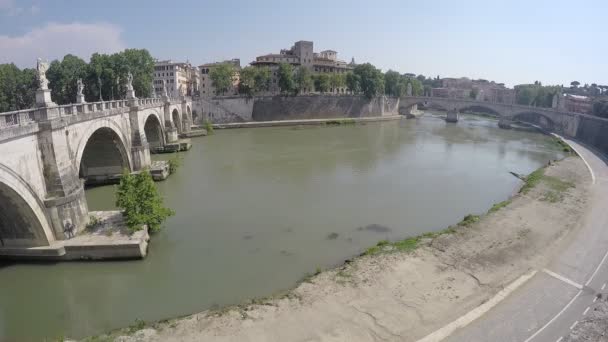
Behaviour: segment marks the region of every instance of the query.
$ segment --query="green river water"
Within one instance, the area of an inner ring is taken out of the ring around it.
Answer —
[[[157,183],[167,205],[178,213],[169,219],[162,232],[152,236],[148,257],[141,261],[103,262],[73,262],[50,264],[0,264],[0,341],[26,341],[63,336],[81,337],[131,325],[137,318],[149,321],[164,319],[237,303],[256,296],[265,296],[293,286],[306,274],[341,263],[382,239],[398,239],[444,228],[470,213],[485,213],[494,203],[507,199],[521,183],[509,171],[527,174],[552,159],[561,158],[561,153],[548,136],[528,131],[499,129],[495,120],[465,115],[458,124],[448,124],[437,118],[426,116],[420,119],[328,127],[291,127],[224,130],[208,137],[193,139],[193,150],[181,154],[182,166],[167,181]],[[86,190],[90,210],[114,209],[114,186]]]

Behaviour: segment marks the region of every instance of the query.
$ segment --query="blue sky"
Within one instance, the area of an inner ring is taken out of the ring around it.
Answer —
[[[14,62],[21,67],[33,66],[37,55],[51,60],[72,52],[88,60],[92,52],[115,52],[127,47],[146,48],[158,59],[188,60],[195,65],[230,58],[241,58],[243,66],[253,60],[255,56],[288,48],[297,40],[313,40],[316,51],[334,49],[344,61],[354,56],[357,62],[370,62],[382,69],[445,77],[463,76],[501,81],[511,85],[541,80],[545,84],[568,84],[573,80],[588,83],[608,84],[608,1],[514,0],[509,1],[485,0],[347,1],[338,0],[324,1],[196,1],[78,0],[0,0],[0,63]]]

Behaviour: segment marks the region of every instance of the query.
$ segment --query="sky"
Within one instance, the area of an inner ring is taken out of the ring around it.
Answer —
[[[0,0],[0,63],[14,63],[20,67],[34,67],[37,56],[49,60],[61,58],[70,52],[87,60],[93,52],[112,53],[127,48],[147,48],[155,58],[190,62],[195,65],[239,57],[243,67],[254,60],[256,56],[291,47],[297,40],[312,40],[316,52],[329,49],[338,51],[338,58],[349,61],[353,56],[357,63],[369,62],[385,71],[390,69],[429,76],[482,78],[511,85],[540,81],[544,84],[568,84],[574,80],[584,83],[608,84],[608,0],[505,0],[414,0],[380,0],[370,1],[348,0],[256,1],[156,0]]]

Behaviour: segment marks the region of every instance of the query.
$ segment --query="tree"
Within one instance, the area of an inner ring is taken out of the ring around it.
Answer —
[[[295,85],[294,91],[296,94],[310,92],[313,87],[313,80],[310,72],[308,68],[304,66],[299,66],[295,72],[295,77],[294,81]]]
[[[270,89],[271,81],[271,72],[268,67],[264,66],[265,67],[260,67],[256,68],[255,79],[255,83],[254,92],[259,93],[268,91]]]
[[[390,70],[385,73],[384,78],[384,86],[386,94],[391,96],[400,97],[405,91],[404,86],[401,75],[397,72],[392,70]]]
[[[315,90],[319,92],[324,93],[328,91],[330,87],[330,78],[329,74],[323,73],[322,73],[315,76],[314,81]]]
[[[233,81],[234,69],[233,65],[229,63],[221,63],[214,68],[209,72],[209,76],[212,81],[212,84],[216,91],[216,94],[220,94],[224,95],[232,86]]]
[[[293,75],[293,68],[290,64],[286,63],[280,63],[278,70],[278,82],[281,93],[286,94],[293,93],[295,86]]]
[[[345,87],[346,83],[344,74],[336,73],[334,73],[330,75],[330,86],[333,90],[334,92],[338,93],[340,88],[341,88]]]
[[[577,88],[580,84],[581,83],[577,81],[573,81],[570,83],[572,88]]]
[[[240,73],[240,77],[239,81],[238,90],[240,94],[251,96],[253,95],[255,88],[255,77],[257,71],[255,67],[249,66],[242,69]]]
[[[369,63],[361,64],[356,66],[353,72],[359,76],[361,90],[366,97],[370,99],[376,96],[384,94],[384,78],[382,72]]]
[[[77,80],[80,79],[86,80],[88,69],[87,63],[79,57],[69,54],[64,56],[63,60],[61,61],[56,60],[52,61],[46,75],[49,81],[49,88],[50,88],[53,101],[58,104],[68,104],[76,102],[77,86]]]
[[[170,216],[174,215],[174,211],[163,206],[163,201],[148,169],[134,175],[125,170],[119,184],[117,189],[116,206],[122,209],[126,224],[131,232],[141,230],[145,224],[151,232],[156,232],[160,230],[163,222]]]
[[[469,94],[469,97],[474,100],[476,99],[479,93],[479,90],[476,88],[472,88],[472,89]]]
[[[35,94],[38,84],[35,71],[32,69],[25,69],[21,70],[13,64],[0,64],[0,112],[25,109],[33,107],[35,100]]]
[[[345,77],[345,82],[346,86],[351,93],[353,94],[357,94],[361,91],[360,82],[359,76],[355,74],[352,72],[348,72]]]

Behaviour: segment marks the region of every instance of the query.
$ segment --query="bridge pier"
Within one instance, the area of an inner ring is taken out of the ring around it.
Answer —
[[[450,110],[447,112],[446,121],[447,122],[451,123],[455,123],[459,121],[459,114],[458,110],[454,109],[455,110]]]
[[[510,129],[513,127],[511,126],[513,122],[510,118],[501,117],[499,120],[498,125],[499,128],[506,129]]]

